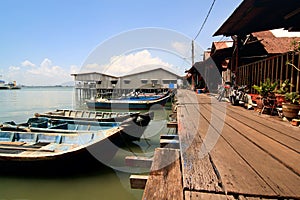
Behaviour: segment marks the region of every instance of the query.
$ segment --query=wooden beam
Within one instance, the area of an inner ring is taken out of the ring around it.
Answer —
[[[176,128],[177,130],[178,126],[177,122],[168,122],[167,124],[167,128]]]
[[[179,141],[175,139],[160,139],[160,147],[163,148],[167,148],[178,149],[180,148]]]
[[[152,162],[152,158],[144,157],[130,156],[126,156],[125,161],[126,166],[137,167],[148,168],[150,169]]]
[[[171,134],[167,135],[162,135],[161,134],[160,139],[174,139],[178,140],[179,136],[176,134]]]
[[[236,199],[232,196],[224,195],[225,194],[208,193],[199,192],[189,191],[185,191],[185,200],[191,200],[195,199],[204,200],[234,200]]]
[[[154,154],[154,160],[152,165],[151,170],[146,186],[142,199],[165,199],[180,200],[184,199],[183,194],[182,179],[180,165],[180,155],[178,150],[171,149],[157,148]]]
[[[130,181],[131,189],[145,189],[146,184],[148,179],[148,176],[146,175],[131,175],[130,177]]]

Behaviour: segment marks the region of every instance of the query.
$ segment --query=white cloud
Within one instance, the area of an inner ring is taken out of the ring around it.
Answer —
[[[59,84],[63,82],[70,81],[73,79],[70,75],[69,70],[66,70],[61,67],[56,65],[52,65],[52,61],[50,59],[46,58],[41,62],[40,67],[39,67],[27,70],[26,75],[27,77],[32,79],[32,82],[35,82],[35,84],[42,85],[52,85]]]
[[[160,58],[156,57],[152,57],[151,53],[147,50],[143,50],[138,52],[126,55],[114,56],[110,59],[110,63],[106,65],[101,66],[102,71],[100,72],[103,73],[110,74],[116,76],[120,76],[132,71],[142,66],[156,65],[164,67],[172,67],[172,65],[161,60]]]
[[[26,60],[22,62],[21,65],[25,67],[33,67],[37,66],[28,60]]]
[[[10,72],[15,71],[19,71],[20,69],[20,67],[16,66],[10,66],[9,69]]]
[[[72,65],[68,67],[63,68],[63,67],[57,65],[53,65],[52,61],[46,57],[39,65],[37,65],[27,60],[23,61],[20,66],[11,66],[7,68],[9,69],[4,71],[6,72],[2,78],[7,82],[16,80],[18,84],[29,85],[40,85],[44,86],[49,85],[56,85],[64,83],[64,82],[73,81],[71,74],[79,72],[79,67],[75,65]],[[29,68],[23,67],[25,66],[32,66]]]

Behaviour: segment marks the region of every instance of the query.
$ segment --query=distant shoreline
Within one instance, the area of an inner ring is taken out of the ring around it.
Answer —
[[[67,88],[71,88],[75,86],[65,86],[61,85],[49,86],[31,86],[21,85],[21,88],[49,88],[58,87],[62,88],[60,87]]]

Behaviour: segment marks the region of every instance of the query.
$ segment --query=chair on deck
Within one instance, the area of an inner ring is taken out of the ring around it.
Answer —
[[[263,105],[262,110],[258,113],[260,114],[264,114],[262,113],[266,110],[264,109],[270,110],[270,112],[271,116],[274,112],[275,110],[278,115],[277,104],[276,98],[272,98],[268,97],[267,98],[263,98],[262,101]]]

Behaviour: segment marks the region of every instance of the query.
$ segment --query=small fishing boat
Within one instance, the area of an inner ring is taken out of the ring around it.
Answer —
[[[29,132],[7,131],[0,131],[0,173],[11,172],[15,174],[21,173],[21,174],[25,175],[32,172],[40,174],[49,173],[47,172],[59,174],[60,170],[71,171],[75,169],[88,168],[84,170],[90,170],[96,164],[100,164],[100,162],[109,162],[115,155],[118,149],[118,146],[114,145],[114,141],[117,141],[121,139],[122,129],[121,127],[115,127],[110,129],[93,132],[90,131],[78,133],[62,133]]]
[[[5,122],[1,124],[0,125],[0,129],[3,131],[12,131],[35,132],[49,132],[53,133],[55,132],[74,133],[82,131],[95,131],[108,129],[119,126],[123,123],[119,122],[100,122],[80,120],[62,119],[54,119],[43,117],[36,117],[32,118],[29,118],[26,123],[21,123],[17,124],[13,121]],[[132,120],[136,120],[133,118],[129,119]]]
[[[49,174],[70,173],[80,171],[90,171],[94,168],[110,163],[112,161],[120,147],[127,146],[129,141],[139,140],[150,121],[154,116],[153,112],[140,114],[137,118],[129,118],[122,122],[100,122],[80,120],[71,120],[53,119],[41,117],[37,118],[29,118],[27,122],[22,124],[17,124],[13,122],[9,122],[1,124],[0,139],[0,173],[9,173],[25,175],[28,174]],[[78,125],[83,127],[69,130],[72,125]]]
[[[132,116],[121,122],[102,122],[86,120],[63,119],[59,119],[43,117],[37,117],[29,118],[26,122],[17,124],[13,121],[3,122],[5,123],[0,124],[0,130],[5,131],[35,132],[56,133],[77,133],[89,131],[96,131],[109,129],[115,127],[124,127],[124,138],[130,141],[135,140],[139,140],[145,129],[154,116],[154,112],[148,112],[141,114]]]
[[[35,116],[38,117],[43,117],[60,119],[64,119],[83,120],[90,121],[109,122],[121,122],[131,117],[135,117],[140,114],[138,113],[140,112],[104,112],[96,111],[80,110],[60,109],[56,109],[58,110],[41,113],[36,113]]]
[[[103,99],[103,98],[92,100],[88,100],[87,99],[86,104],[89,109],[114,109],[119,110],[117,109],[136,110],[149,110],[152,106],[157,104],[158,105],[164,106],[170,97],[170,93],[165,95],[155,96],[140,96],[128,98],[112,99]]]

